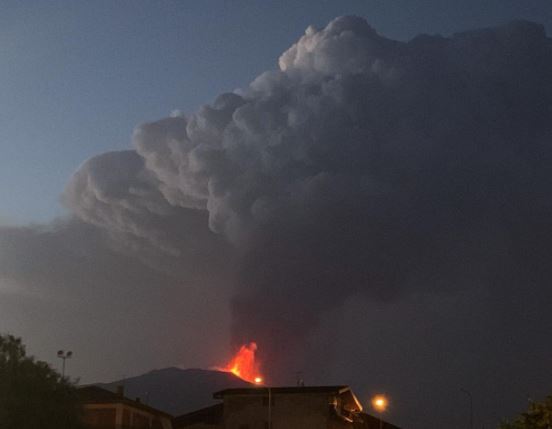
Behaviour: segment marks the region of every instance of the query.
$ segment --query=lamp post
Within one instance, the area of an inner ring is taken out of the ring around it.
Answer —
[[[267,414],[268,419],[267,426],[268,424],[268,429],[272,429],[272,413],[271,404],[272,400],[271,396],[271,388],[270,386],[266,386],[266,388],[268,392],[268,416]],[[255,385],[262,386],[264,385],[264,379],[260,376],[256,376],[254,380]]]
[[[65,372],[66,360],[71,358],[73,354],[73,352],[72,351],[68,351],[66,352],[63,350],[59,350],[57,353],[57,357],[61,359],[62,359],[63,363],[62,364],[62,377],[65,378]]]
[[[467,395],[469,399],[469,428],[472,429],[473,429],[473,397],[471,392],[466,389],[462,388],[460,388],[460,392],[461,391]]]
[[[272,429],[272,408],[271,410],[272,403],[271,392],[271,388],[272,387],[268,386],[268,429]]]
[[[382,413],[386,410],[389,404],[389,402],[385,395],[379,394],[372,398],[372,407],[378,412],[379,418],[379,428],[382,429],[383,427]]]

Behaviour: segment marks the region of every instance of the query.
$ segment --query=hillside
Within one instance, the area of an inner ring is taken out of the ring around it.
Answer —
[[[132,399],[139,397],[145,403],[175,416],[214,404],[216,402],[212,397],[213,392],[223,389],[252,386],[250,384],[229,373],[211,370],[195,369],[181,369],[173,367],[148,372],[142,375],[106,383],[99,383],[95,385],[114,391],[118,385],[124,385],[125,395]]]

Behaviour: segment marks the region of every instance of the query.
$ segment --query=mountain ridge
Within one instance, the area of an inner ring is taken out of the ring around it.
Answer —
[[[229,388],[251,387],[251,384],[230,373],[221,371],[196,368],[187,368],[169,367],[149,371],[141,375],[105,383],[94,383],[94,385],[113,391],[119,386],[124,386],[124,396],[133,399],[138,398],[146,404],[175,416],[190,412],[217,403],[212,396],[214,392]]]

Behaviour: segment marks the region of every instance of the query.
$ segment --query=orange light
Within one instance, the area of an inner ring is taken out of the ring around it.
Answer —
[[[389,404],[389,402],[387,398],[383,395],[380,394],[373,397],[371,402],[374,409],[381,413],[382,412],[384,412],[387,408]]]
[[[254,341],[248,344],[242,345],[239,350],[225,367],[216,367],[217,370],[226,372],[230,372],[242,379],[251,383],[262,384],[264,380],[260,371],[260,366],[256,359],[257,344]]]

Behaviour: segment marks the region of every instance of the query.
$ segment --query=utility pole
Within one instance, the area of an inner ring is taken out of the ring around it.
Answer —
[[[303,380],[302,373],[303,375],[302,371],[298,371],[295,373],[296,379],[296,383],[297,387],[304,387],[305,385],[304,378]]]
[[[271,407],[272,403],[271,392],[271,387],[268,387],[268,429],[272,429],[272,411]]]
[[[459,389],[469,397],[469,428],[472,429],[473,429],[473,397],[471,392],[466,389],[462,388]]]

